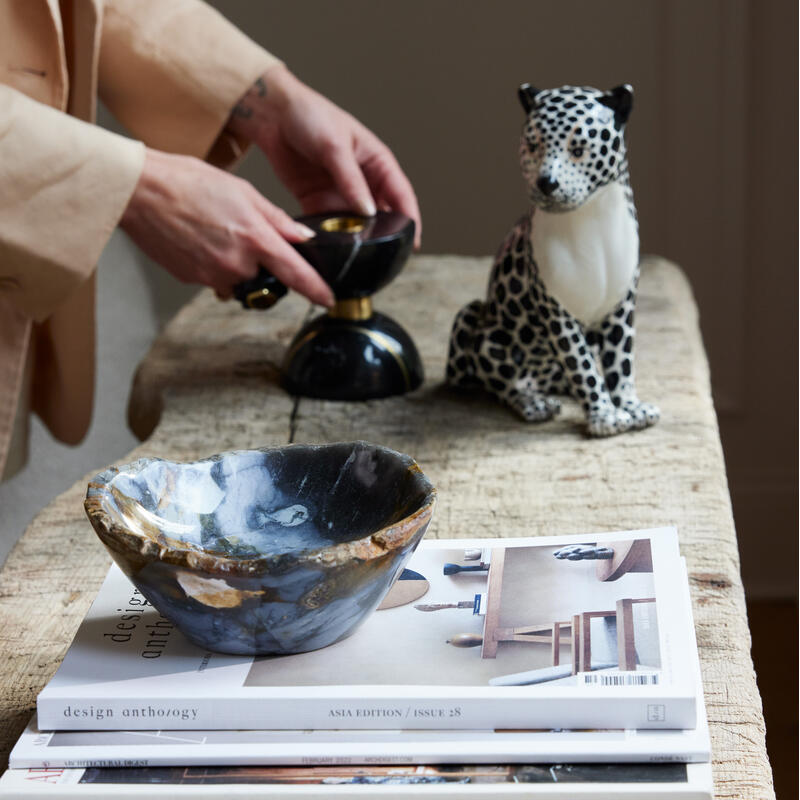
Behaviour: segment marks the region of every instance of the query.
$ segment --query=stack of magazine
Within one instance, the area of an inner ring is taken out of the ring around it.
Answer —
[[[289,656],[254,657],[214,654],[190,644],[113,565],[56,675],[38,696],[37,713],[11,753],[10,768],[0,780],[0,797],[226,798],[247,795],[272,798],[381,797],[492,798],[503,796],[554,798],[637,798],[709,800],[712,796],[709,741],[686,572],[674,528],[562,537],[423,541],[382,605],[350,637],[321,650]]]

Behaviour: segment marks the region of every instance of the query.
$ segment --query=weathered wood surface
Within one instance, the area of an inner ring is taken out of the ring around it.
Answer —
[[[207,291],[180,312],[154,346],[137,374],[131,398],[131,420],[136,432],[153,435],[130,455],[190,459],[227,449],[299,442],[369,439],[414,455],[440,491],[430,537],[538,535],[677,525],[689,567],[697,633],[712,735],[717,798],[768,800],[774,796],[764,741],[764,724],[750,656],[750,644],[733,521],[707,367],[691,293],[682,272],[669,263],[651,258],[643,268],[638,313],[637,366],[640,397],[660,404],[663,420],[653,429],[602,440],[585,439],[577,406],[568,402],[557,421],[527,426],[485,396],[453,394],[441,385],[452,314],[465,302],[483,294],[489,260],[458,257],[419,257],[375,300],[413,333],[423,356],[428,377],[422,389],[409,396],[365,403],[337,403],[287,397],[276,384],[281,353],[308,310],[298,297],[289,297],[268,313],[242,312],[235,304],[221,304]],[[110,563],[81,510],[86,481],[81,481],[40,512],[12,553],[0,577],[3,657],[0,744],[4,757],[35,707],[35,696],[55,670]]]

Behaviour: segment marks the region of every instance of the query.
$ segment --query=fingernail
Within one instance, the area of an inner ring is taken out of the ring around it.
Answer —
[[[375,203],[372,198],[363,199],[359,204],[360,205],[359,212],[365,216],[371,217],[376,215],[377,211]]]
[[[309,227],[300,223],[296,223],[296,229],[299,234],[307,239],[313,238],[317,235],[315,231]]]

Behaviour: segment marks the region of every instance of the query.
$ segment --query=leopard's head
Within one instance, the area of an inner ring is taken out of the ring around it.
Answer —
[[[520,143],[520,160],[523,175],[527,183],[531,201],[536,207],[552,212],[570,211],[582,205],[599,188],[619,178],[622,172],[627,169],[624,129],[632,107],[633,91],[630,85],[622,85],[605,92],[593,88],[567,86],[550,90],[538,90],[524,83],[519,89],[519,97],[527,116]]]

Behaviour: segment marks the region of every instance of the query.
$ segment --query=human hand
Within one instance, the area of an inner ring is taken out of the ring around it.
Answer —
[[[257,275],[259,263],[286,285],[322,306],[332,306],[335,300],[332,291],[317,273],[289,243],[308,240],[314,232],[298,223],[263,197],[250,183],[195,158],[147,149],[142,174],[119,224],[145,253],[181,281],[211,286],[223,300],[230,297],[233,285]]]
[[[415,221],[415,246],[419,247],[421,239],[421,217],[413,188],[388,147],[352,116],[301,82],[283,64],[272,68],[245,94],[233,110],[228,127],[254,142],[265,152],[279,178],[299,201],[305,214],[350,209],[370,217],[377,209],[401,211]]]

